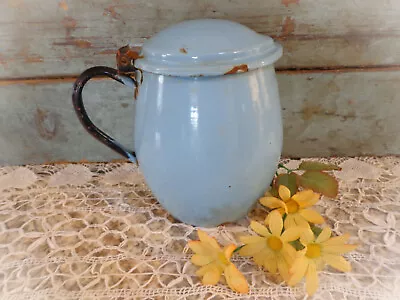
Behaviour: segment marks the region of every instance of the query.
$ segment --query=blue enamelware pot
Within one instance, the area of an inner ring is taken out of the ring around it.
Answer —
[[[202,19],[179,23],[160,32],[145,42],[140,53],[136,53],[128,46],[121,48],[117,54],[118,70],[106,67],[96,67],[86,70],[77,80],[74,86],[73,103],[78,116],[87,131],[108,146],[134,162],[138,163],[147,183],[160,202],[173,216],[186,223],[208,227],[234,221],[244,216],[264,192],[272,179],[280,157],[282,142],[281,111],[278,90],[273,64],[282,54],[282,47],[269,37],[259,34],[240,24],[224,20]],[[91,77],[106,75],[134,89],[135,101],[134,152],[128,150],[94,125],[87,116],[82,101],[82,89]]]

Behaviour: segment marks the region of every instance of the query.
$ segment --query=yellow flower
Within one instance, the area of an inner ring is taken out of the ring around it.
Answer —
[[[320,194],[315,193],[311,190],[307,190],[301,191],[292,196],[289,189],[283,185],[279,185],[279,196],[281,199],[269,196],[263,197],[259,200],[261,204],[272,209],[276,209],[282,216],[285,212],[287,215],[284,222],[284,227],[286,229],[298,226],[300,227],[309,228],[309,222],[317,224],[325,223],[323,217],[316,211],[309,208],[319,200]]]
[[[300,240],[305,247],[305,248],[297,253],[297,257],[290,270],[291,277],[288,282],[289,286],[294,286],[306,275],[306,285],[307,293],[310,295],[314,294],[318,286],[317,270],[322,270],[325,264],[327,264],[340,271],[347,272],[351,270],[351,265],[341,255],[355,249],[358,245],[346,244],[350,236],[347,234],[331,238],[331,230],[327,227],[325,227],[316,239],[311,229],[307,229],[301,233]]]
[[[271,212],[268,225],[269,229],[256,221],[251,221],[250,228],[261,236],[243,236],[239,239],[245,244],[239,251],[239,254],[243,256],[251,256],[257,265],[262,266],[270,272],[273,273],[279,272],[285,281],[289,281],[289,268],[294,260],[296,255],[296,250],[288,243],[299,238],[302,228],[292,228],[285,230],[282,234],[283,224],[282,216],[276,211]]]
[[[197,232],[200,240],[196,241],[189,241],[188,244],[191,250],[195,252],[191,259],[191,262],[196,265],[201,267],[195,274],[202,277],[202,283],[205,285],[214,285],[218,283],[222,274],[224,275],[228,285],[231,289],[239,293],[248,293],[249,288],[246,280],[243,275],[230,260],[233,252],[237,247],[233,244],[229,245],[222,249],[214,238],[208,236],[205,232],[198,230]]]

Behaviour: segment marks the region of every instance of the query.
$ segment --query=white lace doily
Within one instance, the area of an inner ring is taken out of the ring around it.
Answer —
[[[234,256],[234,261],[247,278],[250,285],[250,294],[241,297],[222,284],[215,286],[202,286],[195,274],[196,268],[188,261],[192,254],[185,249],[188,239],[197,239],[194,227],[179,222],[170,216],[153,197],[134,165],[126,163],[92,164],[46,165],[0,168],[0,257],[1,299],[119,299],[294,299],[304,299],[305,292],[302,284],[295,288],[288,288],[273,276],[262,271],[248,258]],[[351,241],[361,244],[356,251],[346,256],[353,266],[353,272],[343,273],[328,269],[320,273],[320,287],[314,298],[326,300],[347,299],[400,299],[400,159],[392,157],[385,158],[321,159],[342,165],[344,171],[335,173],[340,179],[340,196],[336,199],[323,198],[317,206],[336,235],[348,232],[354,237]],[[238,241],[238,236],[248,233],[248,218],[236,223],[204,230],[224,244]],[[265,216],[265,210],[258,205],[248,216],[261,221]],[[283,161],[293,167],[300,161]]]

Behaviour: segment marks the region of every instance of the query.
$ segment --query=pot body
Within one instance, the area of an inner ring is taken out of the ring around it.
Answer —
[[[280,157],[282,146],[282,127],[281,112],[278,89],[274,69],[271,65],[243,73],[219,76],[191,77],[176,77],[143,72],[143,81],[139,87],[135,113],[134,146],[141,170],[147,183],[161,204],[177,219],[196,226],[208,227],[234,221],[244,216],[263,194],[273,178]]]

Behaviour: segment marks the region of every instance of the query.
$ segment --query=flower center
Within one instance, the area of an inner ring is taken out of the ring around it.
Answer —
[[[224,253],[223,252],[219,252],[221,253],[218,253],[218,258],[221,263],[225,265],[228,265],[229,263],[229,262]]]
[[[289,200],[286,204],[288,212],[289,213],[296,213],[298,211],[299,207],[299,206],[296,201],[293,200]]]
[[[306,256],[309,258],[316,258],[321,256],[321,248],[319,244],[309,244],[307,247]]]
[[[274,236],[272,236],[268,238],[267,243],[270,249],[271,249],[275,251],[281,250],[282,246],[283,246],[282,242],[279,237]]]

